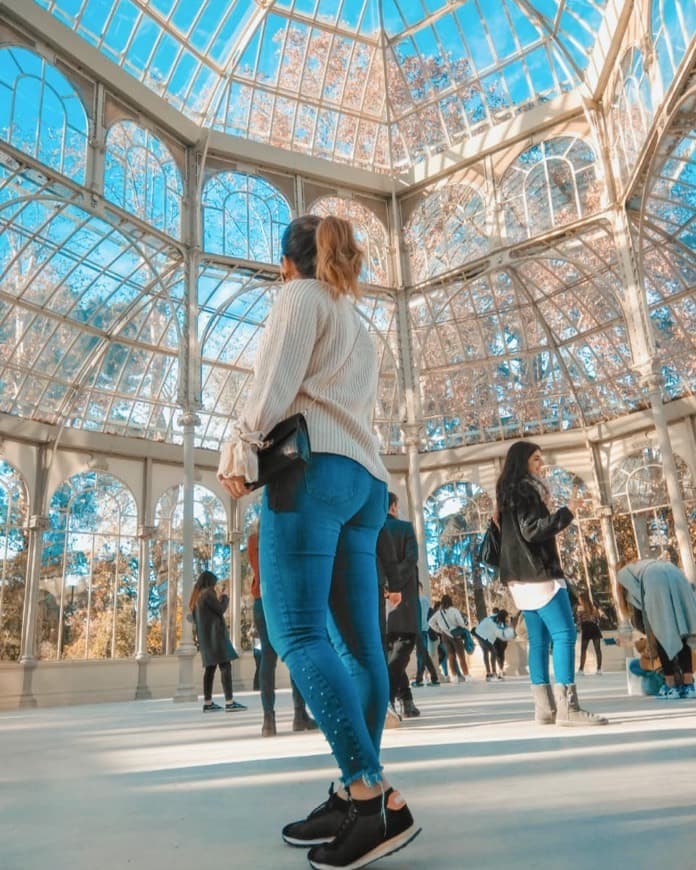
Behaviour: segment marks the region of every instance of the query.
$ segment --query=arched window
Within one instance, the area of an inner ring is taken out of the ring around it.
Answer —
[[[172,655],[176,649],[181,635],[182,620],[187,612],[188,601],[182,601],[183,585],[183,485],[169,488],[158,500],[155,512],[156,533],[152,543],[148,608],[147,648],[150,655]],[[202,570],[210,570],[217,575],[221,583],[230,580],[230,550],[227,533],[227,520],[224,506],[218,497],[204,486],[196,484],[194,488],[194,526],[193,530],[194,566],[194,579]]]
[[[489,249],[489,240],[486,229],[486,212],[483,198],[474,188],[467,184],[460,183],[450,185],[429,195],[413,213],[404,231],[404,239],[407,247],[413,283],[420,283],[486,254]]]
[[[262,178],[242,173],[230,171],[216,174],[205,183],[202,197],[204,249],[210,252],[266,263],[278,263],[280,259],[280,238],[291,217],[289,204],[276,188]]]
[[[546,466],[543,470],[543,476],[548,486],[555,506],[574,504],[575,520],[557,539],[558,547],[565,577],[571,582],[574,594],[578,601],[587,600],[598,608],[607,624],[616,625],[616,617],[611,588],[603,536],[594,498],[586,483],[577,475],[557,466]]]
[[[182,184],[180,174],[169,149],[151,132],[130,121],[121,121],[112,125],[107,132],[104,178],[104,190],[106,198],[145,221],[175,237],[180,237]]]
[[[544,141],[529,148],[519,155],[503,177],[501,186],[507,237],[510,242],[520,241],[550,229],[572,222],[598,209],[600,205],[600,192],[595,164],[596,158],[592,148],[580,138],[565,136]]]
[[[51,500],[49,511],[50,529],[44,533],[38,609],[37,638],[40,658],[71,659],[98,659],[127,657],[134,655],[138,575],[137,516],[135,499],[122,482],[106,472],[85,472],[72,477],[57,489]]]
[[[0,49],[0,137],[13,146],[79,183],[84,183],[88,129],[86,113],[76,90],[63,74],[34,52],[15,46]]]
[[[426,553],[433,591],[434,600],[446,593],[450,594],[454,603],[467,615],[470,627],[490,613],[493,606],[499,603],[496,597],[498,590],[491,583],[491,574],[478,562],[478,551],[494,506],[489,495],[477,484],[466,481],[456,481],[440,486],[424,503]]]
[[[614,471],[611,478],[611,485],[613,505],[613,521],[619,555],[624,558],[635,559],[666,557],[678,564],[679,553],[670,501],[665,481],[661,453],[658,449],[648,447],[625,458]],[[696,540],[696,490],[690,473],[682,458],[675,457],[680,479],[682,493],[689,522],[692,543]]]
[[[309,210],[313,214],[323,217],[334,216],[343,218],[352,224],[356,239],[365,252],[365,260],[360,277],[362,282],[383,286],[389,285],[389,247],[387,229],[372,211],[354,200],[328,196],[315,201]]]
[[[659,66],[663,92],[667,91],[696,31],[696,7],[692,0],[653,0],[651,15],[651,31]]]
[[[644,202],[643,223],[635,225],[643,233],[640,250],[652,328],[666,393],[671,399],[696,392],[696,307],[694,303],[694,288],[696,284],[693,253],[696,248],[694,185],[696,169],[696,128],[693,124],[693,99],[687,99],[676,115],[672,125],[662,138],[658,152],[652,162],[653,172],[648,182]]]
[[[612,139],[617,156],[621,182],[626,183],[636,165],[638,156],[646,139],[652,115],[650,84],[646,74],[643,57],[638,49],[632,48],[624,55],[615,87],[610,117],[613,134]]]
[[[17,660],[20,654],[21,634],[27,564],[27,543],[24,529],[27,517],[27,503],[25,486],[17,470],[5,460],[0,459],[0,660]]]

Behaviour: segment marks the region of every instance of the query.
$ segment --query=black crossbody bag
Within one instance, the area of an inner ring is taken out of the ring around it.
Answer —
[[[258,480],[246,485],[250,491],[264,486],[276,477],[291,470],[299,465],[307,465],[311,459],[311,444],[306,420],[303,413],[297,413],[283,420],[272,429],[257,452],[258,462]]]
[[[256,490],[282,475],[307,464],[311,461],[311,444],[306,419],[304,413],[299,412],[279,422],[268,434],[257,452],[258,462],[258,479],[246,486],[251,491]],[[358,323],[355,339],[345,359],[324,387],[332,385],[352,354],[360,334],[360,323]]]

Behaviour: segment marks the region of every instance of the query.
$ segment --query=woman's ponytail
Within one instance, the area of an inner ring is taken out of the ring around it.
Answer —
[[[316,230],[317,255],[316,260],[316,277],[330,286],[337,295],[348,294],[356,298],[360,296],[358,281],[364,257],[363,252],[356,242],[351,224],[347,221],[337,217],[330,216],[322,219]]]

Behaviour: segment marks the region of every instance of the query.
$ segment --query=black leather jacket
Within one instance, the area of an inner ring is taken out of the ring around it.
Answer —
[[[573,513],[564,505],[551,515],[534,485],[530,481],[522,480],[512,503],[501,514],[501,552],[499,568],[501,583],[506,584],[511,581],[540,582],[563,577],[555,536],[568,526],[573,519]]]

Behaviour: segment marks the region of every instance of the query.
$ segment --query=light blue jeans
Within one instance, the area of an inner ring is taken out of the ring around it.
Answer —
[[[267,627],[271,643],[288,667],[292,677],[328,741],[340,769],[344,786],[361,778],[367,786],[381,781],[380,746],[389,692],[388,676],[379,627],[376,560],[376,540],[387,514],[387,487],[358,463],[346,457],[317,452],[306,469],[268,485],[263,497],[260,527],[260,577]]]
[[[551,601],[538,610],[527,610],[523,611],[528,634],[529,649],[528,654],[529,671],[532,685],[545,684],[550,683],[549,668],[549,648],[553,641],[553,662],[555,679],[557,683],[568,685],[575,683],[575,656],[576,630],[567,588],[561,588]]]

